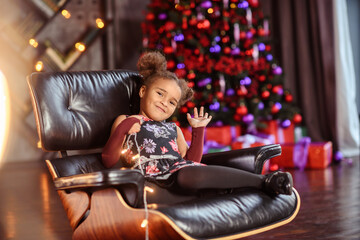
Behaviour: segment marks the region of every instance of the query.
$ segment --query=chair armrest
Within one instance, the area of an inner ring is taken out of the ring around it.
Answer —
[[[263,167],[264,163],[269,159],[281,155],[281,146],[278,144],[271,144],[264,146],[234,150],[223,152],[211,153],[203,155],[201,162],[208,165],[218,165],[231,167],[240,169],[244,170],[258,174],[261,174]]]
[[[106,170],[89,173],[73,175],[72,176],[60,177],[54,179],[54,183],[57,190],[95,190],[102,189],[110,187],[114,187],[122,185],[132,185],[136,186],[136,196],[133,204],[137,207],[141,200],[142,202],[145,179],[139,170],[134,170],[128,169],[124,170],[116,169],[109,169],[111,170]]]

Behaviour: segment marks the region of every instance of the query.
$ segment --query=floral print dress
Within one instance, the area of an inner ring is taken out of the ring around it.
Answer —
[[[141,127],[139,132],[127,136],[123,148],[130,150],[133,157],[132,161],[134,163],[133,168],[140,169],[145,177],[150,177],[157,180],[166,180],[175,172],[181,168],[188,166],[203,165],[203,164],[183,159],[178,149],[177,140],[177,128],[175,123],[165,122],[157,122],[142,116]]]

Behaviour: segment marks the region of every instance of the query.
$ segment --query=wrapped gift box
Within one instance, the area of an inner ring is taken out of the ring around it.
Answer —
[[[308,146],[307,160],[305,167],[311,169],[323,169],[329,166],[331,162],[332,158],[332,142],[328,141],[329,142],[314,142],[310,143],[309,148]],[[288,168],[295,168],[294,154],[295,144],[293,143],[286,143],[281,145],[282,149],[282,154],[279,156],[271,159],[271,164],[277,164],[281,167]]]
[[[231,149],[233,150],[247,148],[256,147],[266,145],[265,143],[257,142],[249,144],[250,143],[238,142],[234,142],[233,144],[232,142]]]
[[[253,134],[245,134],[236,138],[236,139],[232,144],[231,146],[233,150],[238,149],[254,147],[261,146],[274,143],[274,139],[272,135],[265,134],[259,133],[255,133]]]
[[[240,126],[223,126],[219,127],[206,127],[205,130],[205,137],[204,141],[216,141],[218,144],[223,145],[231,145],[231,144],[236,137],[241,135],[241,130]],[[187,128],[181,128],[182,131],[184,135],[186,141],[189,142],[191,141],[191,127]]]
[[[293,122],[289,127],[285,128],[281,127],[280,122],[281,121],[275,120],[269,120],[271,121],[262,122],[262,123],[267,125],[267,127],[265,128],[258,128],[259,132],[271,135],[273,135],[275,140],[275,143],[281,143],[279,144],[286,143],[294,143],[294,126]]]

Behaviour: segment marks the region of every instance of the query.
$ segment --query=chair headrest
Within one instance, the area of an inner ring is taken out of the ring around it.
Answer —
[[[43,150],[48,151],[59,151],[89,149],[100,148],[105,144],[109,136],[112,124],[116,117],[121,114],[137,114],[139,111],[139,98],[138,93],[141,81],[141,76],[135,72],[124,70],[108,70],[104,71],[70,72],[40,73],[34,73],[27,77],[35,115],[39,137],[41,141]]]

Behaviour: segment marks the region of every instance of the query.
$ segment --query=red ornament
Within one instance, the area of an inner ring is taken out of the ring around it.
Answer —
[[[271,109],[271,112],[274,114],[278,113],[280,109],[277,107],[278,106],[274,104]]]
[[[260,82],[262,82],[266,80],[266,76],[264,75],[260,75],[259,78],[258,78]]]
[[[248,91],[242,84],[239,89],[237,91],[237,95],[240,96],[245,96],[248,92]]]
[[[187,75],[187,79],[194,79],[196,76],[194,72],[192,72]]]
[[[194,108],[195,107],[195,103],[194,103],[190,101],[188,101],[187,104],[186,104],[188,108]]]
[[[265,36],[266,34],[265,30],[263,28],[259,28],[261,29],[258,29],[258,35],[261,36]]]
[[[266,45],[265,50],[267,51],[271,51],[271,46],[270,45]]]
[[[197,20],[196,17],[194,17],[189,20],[189,25],[193,26],[197,24]]]
[[[224,96],[225,95],[221,92],[217,92],[216,95],[218,99],[222,100]]]
[[[293,96],[291,94],[287,94],[286,96],[285,94],[285,101],[288,102],[292,102],[293,100]]]
[[[248,0],[248,2],[250,6],[255,8],[259,6],[259,1],[257,0]]]
[[[223,44],[224,43],[228,43],[230,39],[229,36],[224,36],[222,39]]]
[[[266,90],[262,92],[261,95],[263,99],[267,99],[270,95],[270,92]]]
[[[241,106],[236,109],[236,113],[242,116],[247,114],[248,112],[248,110],[246,106],[243,105]]]
[[[225,55],[226,54],[230,54],[231,52],[231,48],[229,47],[225,47],[224,50]]]
[[[273,93],[277,93],[283,88],[281,86],[277,85],[273,87],[272,90]]]
[[[175,62],[172,60],[171,60],[167,62],[167,68],[170,69],[174,68],[175,66]]]
[[[148,13],[146,16],[146,20],[151,21],[155,19],[155,15],[152,13]]]
[[[168,46],[164,47],[164,52],[165,54],[169,54],[173,53],[173,48],[171,46]]]
[[[176,26],[177,25],[173,22],[170,21],[166,22],[164,26],[167,31],[172,31]]]
[[[193,88],[195,84],[194,82],[188,82],[188,86],[189,88]]]
[[[246,32],[242,31],[240,33],[240,39],[245,39],[246,37]]]
[[[184,106],[180,108],[180,112],[183,113],[187,113],[188,112],[188,108]]]
[[[206,20],[202,20],[197,23],[197,28],[202,29],[208,29],[210,27],[210,23],[209,20],[205,19]]]
[[[293,118],[293,122],[296,124],[298,124],[302,122],[302,116],[301,115],[297,113],[298,114],[295,114]]]
[[[233,118],[235,119],[233,120],[240,122],[242,118],[242,116],[237,114],[235,114]]]

